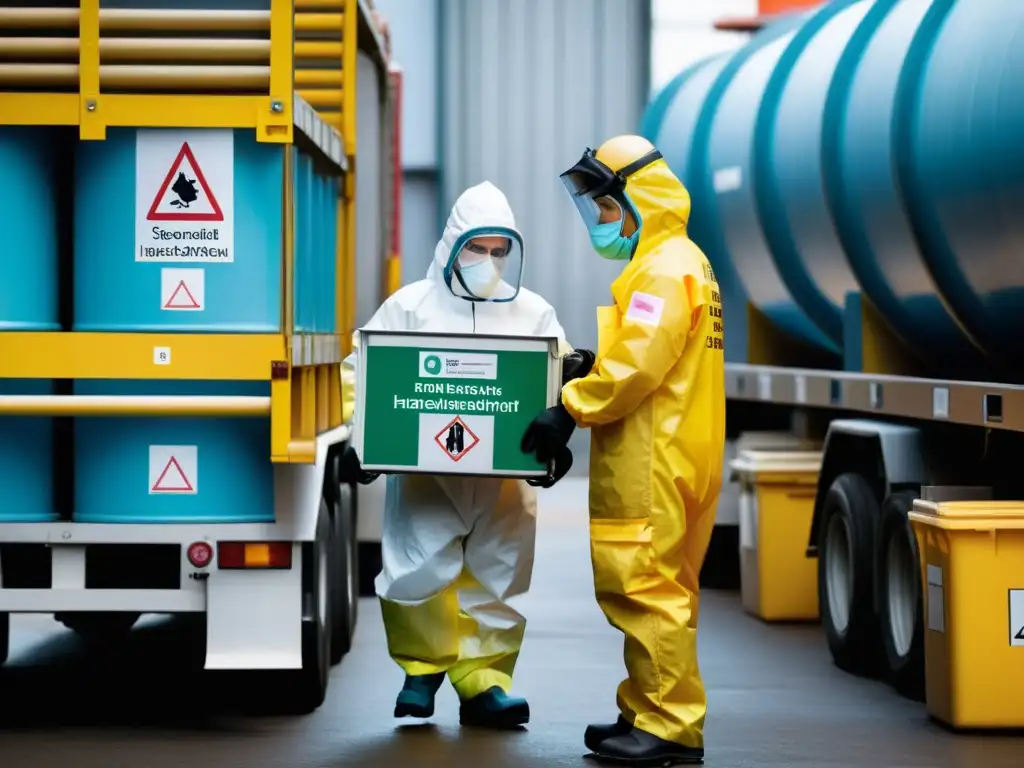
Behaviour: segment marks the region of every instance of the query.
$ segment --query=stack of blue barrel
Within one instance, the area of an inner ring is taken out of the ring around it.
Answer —
[[[60,331],[58,304],[58,224],[54,180],[58,172],[52,150],[53,132],[36,128],[4,127],[0,129],[0,228],[4,233],[4,242],[0,249],[0,331]],[[55,518],[53,495],[52,420],[48,418],[0,417],[0,483],[4,490],[0,503],[0,522],[44,522]],[[0,395],[47,395],[53,393],[53,382],[46,380],[0,379]]]
[[[60,139],[40,129],[0,128],[0,161],[5,181],[0,187],[0,220],[7,237],[0,256],[6,270],[0,285],[0,331],[61,331],[121,333],[230,334],[281,332],[284,229],[284,153],[293,151],[295,211],[295,324],[297,333],[334,333],[338,182],[317,171],[311,160],[293,147],[258,143],[252,131],[148,130],[111,129],[105,141],[77,143],[75,161],[73,269],[62,269],[57,233],[56,174],[68,172],[53,166],[52,142]],[[273,520],[273,468],[269,460],[268,418],[82,418],[74,420],[74,520],[106,523],[257,522]],[[53,419],[14,417],[0,419],[0,478],[6,492],[0,506],[0,522],[53,520]],[[75,380],[74,393],[100,395],[269,395],[269,381]],[[1,394],[52,394],[53,382],[4,379],[0,381]],[[73,327],[61,329],[58,297],[61,281],[73,280]],[[182,237],[180,232],[202,230],[216,234]],[[168,467],[154,469],[154,460],[167,460]]]

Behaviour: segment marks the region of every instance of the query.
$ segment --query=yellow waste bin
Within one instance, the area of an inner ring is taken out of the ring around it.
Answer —
[[[745,611],[766,621],[813,621],[819,618],[816,561],[806,556],[807,546],[822,455],[819,451],[748,451],[742,451],[730,465],[734,477],[740,481],[739,520],[741,587],[742,600]]]
[[[932,502],[916,500],[910,518],[921,554],[924,596],[926,688],[927,713],[954,728],[1024,728],[1024,526],[1024,501],[986,501]]]

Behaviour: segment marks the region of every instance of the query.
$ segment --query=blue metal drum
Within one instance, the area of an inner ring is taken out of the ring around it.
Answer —
[[[323,235],[324,244],[322,253],[323,267],[319,284],[323,293],[321,304],[322,310],[321,333],[333,334],[337,332],[336,298],[337,284],[339,180],[334,177],[325,177],[325,192],[323,224],[320,229]]]
[[[0,166],[3,170],[3,182],[0,186],[0,228],[4,233],[4,242],[0,250],[0,330],[33,331],[60,331],[58,316],[58,223],[55,197],[54,136],[53,129],[3,126],[0,130]]]
[[[110,523],[165,523],[266,522],[274,520],[274,469],[270,459],[270,427],[269,418],[116,418],[86,417],[75,420],[75,520],[79,522]],[[269,382],[215,382],[79,380],[75,385],[76,395],[269,395]]]
[[[229,333],[274,332],[280,331],[283,234],[283,147],[256,141],[253,131],[219,129],[111,129],[106,140],[80,143],[76,168],[75,263],[75,331],[153,332],[180,331]]]
[[[54,505],[53,448],[52,419],[41,417],[0,417],[0,486],[5,491],[0,499],[0,523],[15,522],[48,522],[57,518]],[[53,395],[52,381],[44,380],[0,379],[0,395]]]

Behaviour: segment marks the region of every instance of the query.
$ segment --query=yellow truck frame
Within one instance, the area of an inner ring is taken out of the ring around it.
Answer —
[[[271,0],[269,11],[100,9],[98,0],[82,0],[79,8],[0,8],[0,30],[77,30],[79,36],[6,38],[6,59],[21,58],[23,63],[0,63],[0,125],[78,126],[81,140],[104,140],[108,127],[253,129],[260,142],[298,145],[324,157],[344,181],[339,207],[339,266],[336,290],[337,335],[295,334],[293,313],[294,207],[290,191],[291,155],[285,154],[284,218],[286,233],[283,265],[281,334],[207,334],[16,332],[0,335],[0,377],[84,379],[270,380],[271,397],[152,398],[44,397],[4,398],[0,414],[21,415],[270,416],[272,462],[313,463],[316,436],[343,424],[338,363],[349,352],[355,323],[355,247],[356,57],[360,38],[386,71],[385,53],[364,1],[341,0]],[[188,34],[193,37],[113,37],[104,33],[130,34],[134,32]],[[172,365],[153,365],[153,348],[170,348]],[[3,92],[11,84],[39,86],[38,92]],[[267,35],[267,39],[217,38],[218,33]],[[197,60],[218,59],[218,65],[177,64]],[[76,84],[77,92],[53,92],[52,88]],[[73,63],[38,63],[38,60],[76,58]],[[142,89],[180,92],[154,94]],[[118,64],[121,59],[148,63]],[[217,93],[188,93],[200,89]]]
[[[295,211],[292,153],[284,150],[281,332],[268,334],[0,332],[0,378],[268,381],[270,397],[108,396],[53,395],[0,397],[0,416],[86,417],[91,416],[264,416],[271,421],[269,456],[275,475],[275,522],[266,524],[108,525],[70,522],[0,524],[0,546],[43,545],[52,552],[52,588],[5,589],[0,568],[0,664],[9,656],[9,614],[22,612],[135,617],[124,623],[80,622],[72,628],[130,628],[140,613],[193,613],[206,617],[206,667],[276,675],[257,687],[268,709],[308,713],[325,699],[329,669],[349,648],[355,621],[356,538],[352,490],[336,482],[331,465],[336,450],[348,440],[338,364],[350,350],[355,321],[356,271],[356,61],[359,50],[370,56],[387,83],[388,55],[366,0],[270,0],[267,10],[102,9],[98,0],[82,0],[76,8],[0,7],[0,126],[77,126],[81,141],[104,141],[108,128],[193,128],[252,129],[259,142],[296,146],[339,178],[335,335],[297,333],[293,322]],[[180,589],[85,589],[85,552],[91,545],[171,543],[181,548]],[[211,553],[226,540],[244,545],[245,568],[224,571]],[[285,547],[289,567],[266,570],[272,546]],[[381,274],[394,274],[398,254],[381,254]],[[209,544],[207,563],[192,555],[194,546]],[[156,364],[157,350],[170,357],[169,364]]]

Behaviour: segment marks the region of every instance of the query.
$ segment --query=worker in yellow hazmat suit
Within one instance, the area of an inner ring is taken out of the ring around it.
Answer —
[[[509,694],[527,620],[508,602],[529,589],[534,559],[536,498],[532,485],[550,486],[567,472],[573,459],[566,446],[551,459],[551,477],[527,482],[510,478],[461,476],[451,474],[391,475],[387,478],[382,543],[383,569],[376,580],[390,654],[407,675],[393,710],[396,717],[430,717],[434,712],[436,694],[447,675],[461,700],[460,723],[495,728],[517,727],[529,721],[528,701]],[[402,288],[386,300],[363,328],[380,331],[557,337],[563,357],[563,379],[588,371],[594,361],[590,352],[570,348],[554,310],[541,296],[521,286],[524,249],[509,202],[498,188],[486,181],[466,190],[455,202],[425,278]],[[341,455],[337,474],[342,483],[372,482],[377,474],[363,470],[352,446]],[[342,363],[343,381],[354,383],[358,362],[358,349]],[[351,416],[354,404],[351,387],[345,387],[343,415]]]
[[[558,451],[574,425],[591,428],[590,533],[596,597],[609,622],[625,634],[625,661],[628,677],[618,688],[619,722],[589,726],[584,741],[599,761],[638,765],[665,765],[702,762],[706,697],[697,662],[698,575],[709,544],[721,482],[725,433],[723,334],[719,289],[706,257],[687,235],[690,196],[652,145],[639,136],[620,136],[591,151],[561,177],[589,229],[593,246],[602,257],[629,262],[611,286],[614,305],[599,308],[597,362],[589,374],[569,382],[562,389],[561,404],[540,414],[527,430],[522,447],[542,458]]]

